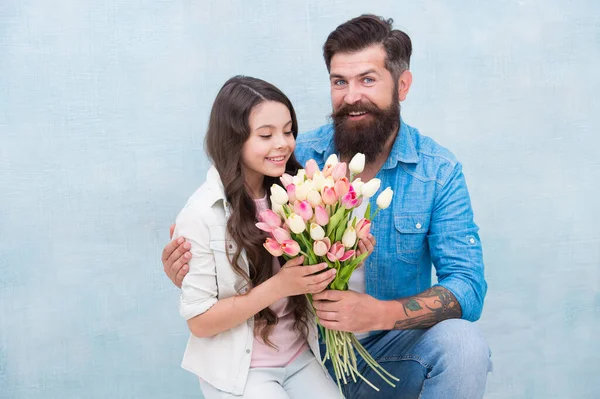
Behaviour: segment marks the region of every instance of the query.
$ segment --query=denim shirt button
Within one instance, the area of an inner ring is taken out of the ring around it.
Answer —
[[[473,238],[472,238],[468,241],[472,244],[474,244],[475,243],[475,239]]]
[[[414,226],[418,229],[421,229],[422,225],[419,223],[418,223]]]

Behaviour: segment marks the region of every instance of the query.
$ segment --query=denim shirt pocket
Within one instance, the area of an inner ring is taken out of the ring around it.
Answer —
[[[233,255],[236,247],[234,242],[231,240],[210,240],[210,247],[213,252],[216,264],[218,292],[219,299],[230,297],[239,294],[243,294],[247,292],[248,288],[246,281],[234,270],[229,261],[229,254]],[[244,262],[242,259],[243,255],[240,255],[240,263]]]
[[[394,214],[394,222],[396,230],[396,235],[397,255],[400,260],[412,264],[418,264],[425,249],[426,245],[426,237],[429,227],[430,217],[430,213],[414,213],[398,212]]]

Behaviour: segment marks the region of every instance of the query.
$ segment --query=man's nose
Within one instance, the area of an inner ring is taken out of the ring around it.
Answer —
[[[349,85],[348,90],[348,91],[344,97],[344,101],[348,104],[354,104],[360,101],[362,96],[362,95],[359,90]]]

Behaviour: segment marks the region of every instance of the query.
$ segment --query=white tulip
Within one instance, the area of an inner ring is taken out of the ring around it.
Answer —
[[[356,241],[357,238],[355,229],[351,226],[349,226],[344,232],[343,236],[342,237],[342,244],[347,248],[351,248],[355,245]]]
[[[319,240],[323,240],[325,236],[325,232],[323,228],[317,224],[315,223],[311,223],[310,228],[310,235],[312,239],[317,241]]]
[[[325,180],[325,178],[321,171],[316,171],[313,176],[312,181],[318,191],[321,192],[324,186]]]
[[[305,182],[301,184],[296,186],[296,189],[295,194],[296,200],[302,201],[307,199],[307,196],[310,191],[315,190],[315,186],[313,182],[310,180],[306,180]]]
[[[311,189],[308,193],[306,198],[310,205],[314,208],[317,206],[322,204],[322,198],[320,193],[315,189]]]
[[[387,187],[377,198],[376,203],[379,209],[384,209],[388,208],[391,203],[393,196],[393,189],[392,191],[390,187]]]
[[[291,213],[286,222],[291,231],[295,233],[295,234],[299,234],[303,232],[305,230],[306,226],[304,221],[301,216],[294,213]]]
[[[375,195],[375,193],[379,190],[381,183],[380,179],[374,178],[368,182],[364,183],[361,188],[362,195],[366,198],[370,198]]]
[[[285,189],[280,186],[274,183],[271,187],[271,199],[273,203],[277,203],[278,204],[283,205],[288,203],[289,199],[288,195]]]
[[[351,182],[351,184],[357,194],[362,194],[362,187],[364,184],[360,178],[353,179],[355,180]]]
[[[294,176],[292,180],[295,185],[297,186],[303,183],[305,179],[306,175],[306,173],[305,169],[299,169],[296,175],[297,176]]]
[[[348,165],[349,169],[352,174],[356,174],[360,173],[364,170],[365,162],[365,155],[361,153],[357,153],[352,159]]]
[[[336,154],[331,154],[327,159],[325,163],[325,166],[329,165],[334,166],[339,162]]]
[[[281,205],[273,201],[273,197],[271,195],[272,210],[283,218],[285,218],[285,214],[282,203]]]

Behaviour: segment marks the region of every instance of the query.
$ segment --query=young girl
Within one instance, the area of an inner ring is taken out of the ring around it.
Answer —
[[[286,172],[294,175],[300,166],[293,155],[298,128],[294,110],[288,98],[274,86],[259,79],[238,76],[226,81],[213,104],[204,146],[213,164],[208,172],[206,181],[190,198],[176,220],[175,237],[184,237],[192,245],[189,271],[182,283],[180,313],[187,321],[191,333],[181,367],[198,375],[205,398],[292,398],[305,399],[334,398],[340,396],[336,386],[320,363],[317,328],[304,294],[321,292],[335,278],[335,270],[318,273],[327,268],[326,264],[302,266],[302,256],[288,261],[283,266],[263,248],[265,236],[255,225],[258,213],[270,207],[267,191],[272,184],[279,184],[279,177]]]

